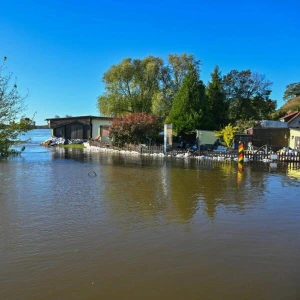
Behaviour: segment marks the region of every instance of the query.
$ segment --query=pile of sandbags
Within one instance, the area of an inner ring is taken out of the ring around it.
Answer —
[[[52,137],[48,139],[41,143],[40,145],[45,146],[54,146],[62,144],[62,145],[65,144],[66,140],[64,138],[58,137],[60,138],[54,137]]]
[[[70,139],[72,140],[68,140],[68,144],[81,144],[85,142],[86,142],[86,140],[78,139]]]

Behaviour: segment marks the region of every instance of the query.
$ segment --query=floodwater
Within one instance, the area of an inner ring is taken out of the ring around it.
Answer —
[[[146,157],[101,153],[91,153],[81,150],[68,150],[42,147],[37,144],[50,136],[49,130],[35,130],[26,135],[32,137],[21,156],[0,160],[0,299],[300,299],[300,166],[296,164],[280,164],[276,166],[260,163],[246,165],[242,174],[238,174],[236,163],[200,162],[195,159]]]

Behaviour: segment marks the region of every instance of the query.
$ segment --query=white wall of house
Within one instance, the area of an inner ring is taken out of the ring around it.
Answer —
[[[101,142],[108,143],[110,143],[110,139],[107,137],[102,137],[101,136],[101,132],[100,130],[101,126],[110,126],[111,122],[111,120],[107,120],[103,119],[104,120],[98,119],[92,119],[92,138],[101,137],[101,139]]]
[[[295,149],[300,150],[300,129],[290,129],[290,130],[289,147],[293,149]]]
[[[214,143],[218,138],[215,133],[214,131],[202,130],[197,130],[196,133],[196,137],[200,138],[199,139],[199,145],[207,144],[209,145],[214,144]]]

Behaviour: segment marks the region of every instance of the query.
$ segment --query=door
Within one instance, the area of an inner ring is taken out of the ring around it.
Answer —
[[[100,126],[100,130],[101,142],[108,143],[110,142],[108,135],[109,135],[109,126]]]
[[[71,139],[83,139],[83,125],[78,124],[75,124],[71,125]]]

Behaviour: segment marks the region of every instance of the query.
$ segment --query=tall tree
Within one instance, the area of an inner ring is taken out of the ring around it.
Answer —
[[[232,70],[223,79],[226,96],[229,106],[229,117],[232,122],[238,119],[246,120],[267,118],[269,114],[275,110],[276,106],[276,101],[274,101],[269,98],[271,93],[271,87],[272,83],[263,76],[257,73],[253,73],[249,70],[242,71]]]
[[[194,55],[188,55],[184,53],[182,54],[170,54],[168,57],[168,64],[161,69],[160,77],[159,79],[160,85],[160,89],[158,93],[153,97],[152,106],[152,113],[157,116],[161,117],[162,119],[166,119],[171,109],[174,98],[179,88],[182,83],[185,76],[191,68],[199,68],[200,62],[201,61],[195,60]]]
[[[194,55],[188,55],[184,53],[180,55],[176,54],[170,54],[168,57],[168,61],[169,67],[171,71],[171,78],[174,85],[175,90],[175,94],[182,83],[187,73],[192,69],[197,69],[199,73],[200,62],[199,60],[195,60],[195,59]]]
[[[219,129],[228,123],[228,103],[226,100],[226,95],[224,90],[223,83],[220,71],[217,65],[211,75],[211,80],[208,84],[206,88],[207,106],[207,114],[206,114],[209,118],[208,124],[209,128],[206,129],[216,130]]]
[[[33,125],[32,120],[26,117],[22,114],[24,109],[24,97],[21,96],[18,91],[17,84],[11,82],[12,77],[12,73],[5,73],[5,64],[3,63],[0,67],[0,156],[8,156],[9,154],[16,153],[16,151],[12,150],[11,147],[19,135],[31,129]],[[8,59],[4,56],[4,62]]]
[[[193,55],[181,54],[182,55],[173,54],[169,55],[167,65],[161,58],[150,56],[143,59],[134,59],[128,58],[123,60],[120,64],[112,66],[103,76],[106,92],[98,97],[98,107],[101,114],[104,115],[123,116],[129,113],[142,112],[151,113],[165,120],[171,108],[174,97],[185,75],[191,67],[199,65],[199,61],[196,61]]]
[[[174,127],[178,134],[183,133],[187,133],[192,132],[198,128],[202,128],[207,124],[203,124],[205,121],[205,87],[203,83],[199,78],[199,72],[197,67],[192,67],[189,71],[185,76],[174,99],[172,107],[169,115],[167,121],[169,123],[173,123]]]
[[[103,76],[103,80],[105,84],[106,93],[102,95],[98,98],[98,107],[101,114],[106,115],[122,116],[128,113],[142,112],[151,113],[152,100],[153,96],[159,91],[159,77],[163,63],[162,59],[150,56],[141,60],[128,58],[123,60],[120,64],[112,66]]]
[[[286,86],[286,89],[284,93],[283,99],[286,101],[287,101],[295,97],[296,97],[300,96],[300,82],[296,83],[292,83]]]

